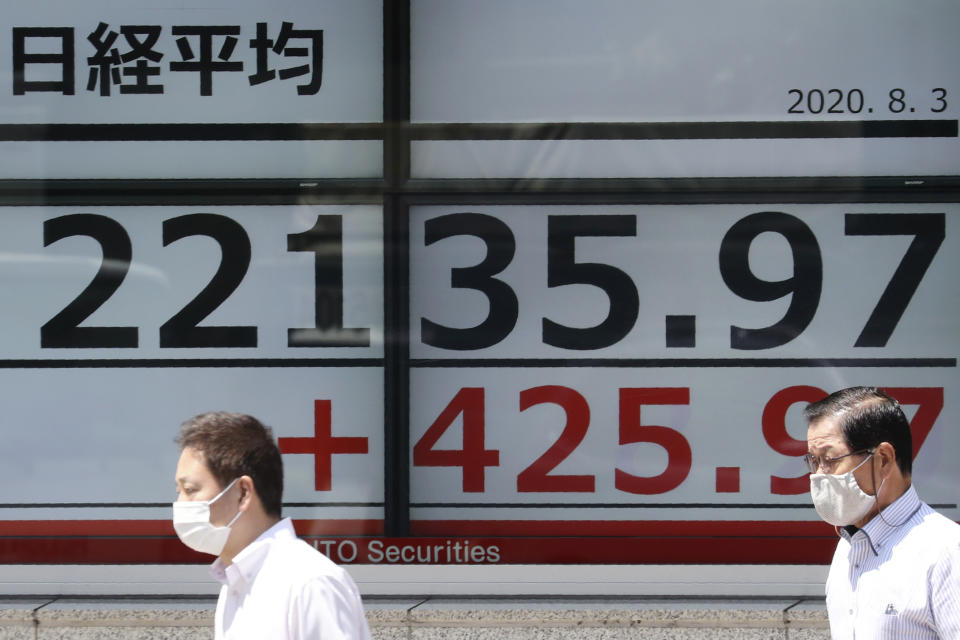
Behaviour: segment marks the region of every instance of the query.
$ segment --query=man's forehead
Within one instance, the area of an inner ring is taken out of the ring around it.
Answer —
[[[829,417],[824,417],[810,423],[808,427],[807,438],[809,443],[821,446],[832,444],[841,444],[845,442],[840,426],[839,420]]]
[[[182,452],[177,465],[176,476],[177,481],[185,481],[189,480],[193,481],[204,480],[212,478],[212,474],[207,465],[204,455],[199,451],[189,447],[185,447]]]

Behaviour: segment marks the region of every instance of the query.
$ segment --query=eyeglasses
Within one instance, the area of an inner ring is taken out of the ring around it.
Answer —
[[[821,456],[817,456],[807,453],[803,458],[809,469],[810,473],[816,473],[819,468],[823,468],[825,473],[831,473],[836,462],[850,456],[868,453],[872,454],[875,450],[871,449],[863,449],[846,454],[834,457]]]

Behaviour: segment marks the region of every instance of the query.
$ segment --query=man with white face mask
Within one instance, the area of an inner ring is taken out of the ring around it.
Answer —
[[[182,541],[192,549],[218,557],[211,566],[211,574],[222,584],[215,615],[215,639],[220,640],[348,639],[368,640],[370,636],[359,593],[349,574],[311,546],[296,537],[290,518],[281,519],[283,481],[282,458],[271,431],[251,416],[222,412],[201,414],[182,424],[178,443],[182,449],[175,476],[178,499],[173,505],[174,528]]]
[[[827,608],[833,640],[960,639],[960,526],[921,502],[912,483],[912,443],[909,424],[897,401],[875,387],[854,387],[837,392],[806,407],[808,454],[804,457],[810,470],[811,494],[816,510],[824,520],[836,526],[841,537],[834,555],[826,585]]]

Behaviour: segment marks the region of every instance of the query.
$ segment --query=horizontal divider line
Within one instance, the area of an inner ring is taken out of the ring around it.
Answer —
[[[641,359],[619,358],[589,358],[577,359],[555,358],[469,358],[444,359],[411,359],[408,364],[413,368],[491,367],[520,368],[569,367],[594,368],[678,368],[689,367],[712,368],[753,368],[776,367],[790,368],[839,367],[888,367],[957,368],[957,358],[686,358],[653,358]],[[0,360],[0,369],[113,368],[286,368],[309,367],[383,367],[385,362],[383,358],[237,358],[113,359],[16,359]]]
[[[662,140],[689,139],[759,139],[953,137],[958,137],[958,121],[945,119],[912,119],[908,120],[788,121],[654,122],[574,122],[542,123],[426,123],[409,125],[411,139],[418,140]]]
[[[399,128],[400,133],[412,140],[667,140],[692,139],[789,139],[958,137],[958,119],[905,119],[901,120],[654,122],[439,123],[404,123]],[[382,123],[260,123],[48,123],[0,124],[0,141],[212,141],[235,140],[249,141],[316,140],[383,140],[393,125]]]
[[[542,509],[554,508],[565,509],[655,509],[659,508],[670,509],[690,508],[695,509],[745,509],[749,508],[766,509],[814,509],[813,504],[740,503],[665,503],[661,504],[649,503],[642,504],[628,503],[512,503],[410,503],[410,508],[449,508],[453,509],[474,508],[519,509],[527,508]],[[957,504],[929,504],[933,509],[957,509]]]
[[[291,508],[318,507],[383,507],[385,503],[381,502],[288,502],[284,502],[282,506]]]
[[[651,503],[638,504],[633,503],[497,503],[411,503],[410,508],[447,508],[456,509],[471,508],[522,509],[526,508],[537,509],[658,509],[743,509],[748,508],[771,509],[815,509],[812,504],[731,503],[727,504],[709,503],[663,503],[659,504]]]
[[[589,204],[703,204],[744,203],[738,194],[747,191],[761,192],[750,201],[754,204],[763,203],[783,204],[783,192],[789,192],[792,203],[822,203],[825,192],[883,189],[954,188],[958,181],[957,176],[797,176],[770,178],[762,177],[682,177],[662,178],[622,177],[618,178],[550,177],[530,178],[512,177],[413,178],[406,182],[407,198],[411,204],[530,204],[570,204],[570,196],[566,192],[574,191],[582,198],[589,191]],[[662,194],[672,190],[681,191],[709,192],[709,199],[681,196],[664,200]],[[653,197],[644,197],[636,192],[654,192]]]
[[[55,509],[78,508],[169,508],[174,500],[169,502],[155,503],[33,503],[0,503],[0,509],[42,509],[46,508]],[[284,502],[281,506],[290,508],[311,507],[384,507],[384,502]]]
[[[53,123],[49,124],[0,124],[0,141],[222,141],[226,140],[249,141],[319,140],[383,140],[386,128],[380,123],[87,123]]]
[[[752,368],[775,367],[790,368],[875,367],[957,368],[957,358],[668,358],[651,358],[641,359],[619,358],[590,358],[576,359],[554,358],[504,358],[444,359],[410,359],[411,368],[496,367],[536,368],[551,367],[670,368],[692,367],[709,368]]]
[[[510,509],[535,508],[541,509],[550,508],[577,509],[655,509],[659,508],[672,509],[690,508],[695,509],[745,509],[749,508],[766,509],[814,509],[813,504],[738,503],[719,504],[715,503],[690,503],[636,504],[600,503],[596,504],[588,503],[411,503],[410,508],[450,508],[454,509],[469,508],[487,508]],[[957,504],[929,504],[933,509],[957,509]]]
[[[0,360],[0,369],[122,368],[285,368],[308,367],[384,367],[384,358],[268,358],[260,359],[200,358],[194,359],[180,358],[176,359],[38,359]]]
[[[701,502],[652,504],[629,504],[605,503],[591,504],[560,502],[544,502],[540,503],[520,502],[496,502],[488,503],[450,502],[415,502],[410,504],[410,508],[427,509],[813,509],[813,503],[807,504],[735,503],[725,504]],[[933,509],[957,509],[957,504],[930,504]]]
[[[154,508],[171,507],[172,499],[170,502],[154,503],[0,503],[0,509],[23,509],[46,508]]]

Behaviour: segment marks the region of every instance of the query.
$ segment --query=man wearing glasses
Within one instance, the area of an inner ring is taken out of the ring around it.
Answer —
[[[960,639],[960,526],[921,502],[911,482],[912,444],[909,424],[897,401],[874,387],[855,387],[838,391],[806,408],[808,454],[804,457],[810,470],[811,495],[818,514],[827,522],[837,527],[841,538],[834,555],[826,585],[827,610],[833,639]]]

